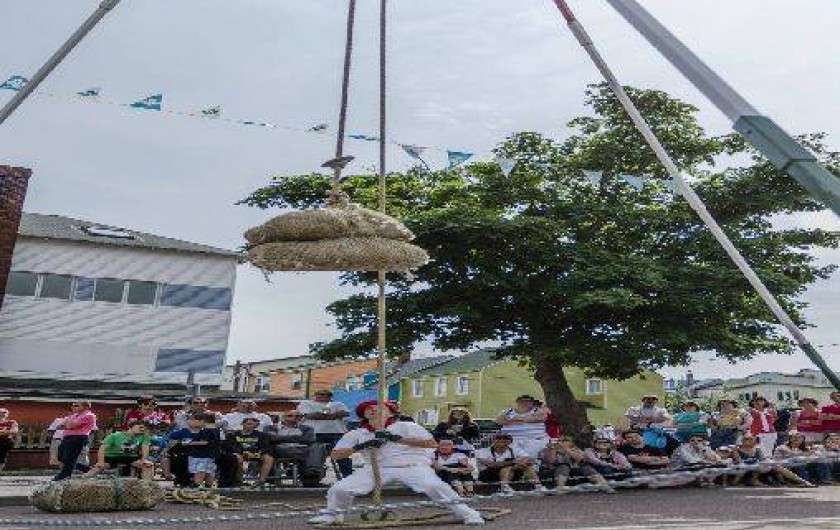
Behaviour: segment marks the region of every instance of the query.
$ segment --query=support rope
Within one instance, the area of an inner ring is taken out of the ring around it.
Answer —
[[[344,157],[344,145],[347,114],[348,107],[354,31],[356,6],[356,0],[349,0],[347,22],[345,49],[338,128],[336,139],[336,145],[335,158],[324,165],[333,169],[332,187],[328,203],[332,205],[341,204],[340,191],[341,173],[347,161]]]

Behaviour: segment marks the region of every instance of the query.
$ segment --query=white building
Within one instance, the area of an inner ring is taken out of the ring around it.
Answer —
[[[810,397],[816,399],[821,403],[829,403],[829,394],[835,389],[820,371],[813,369],[802,369],[796,374],[785,374],[773,372],[764,372],[751,375],[744,378],[726,380],[723,385],[723,392],[729,396],[746,401],[757,396],[762,396],[778,405],[795,405],[800,398]]]
[[[219,385],[228,342],[237,260],[235,252],[173,239],[58,216],[23,213],[0,319],[0,376],[7,377],[121,381],[165,383],[186,382],[186,373],[194,371],[196,384]]]

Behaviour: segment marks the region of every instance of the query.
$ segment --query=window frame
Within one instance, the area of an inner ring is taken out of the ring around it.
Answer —
[[[585,395],[590,396],[596,396],[603,395],[604,391],[604,383],[603,379],[599,378],[591,378],[585,380]],[[592,391],[592,385],[597,383],[597,391]]]
[[[458,375],[456,379],[455,391],[456,395],[463,396],[469,394],[470,390],[470,379],[468,375]],[[462,380],[465,383],[462,387]]]
[[[94,285],[92,301],[95,302],[117,304],[125,304],[126,302],[128,280],[116,278],[94,278]],[[120,301],[102,300],[97,298],[97,290],[101,281],[105,281],[122,282]]]
[[[294,372],[290,374],[290,386],[291,390],[301,390],[303,387],[303,372]]]
[[[41,274],[29,271],[20,271],[10,270],[7,279],[7,283],[5,289],[5,294],[9,296],[28,297],[37,297],[41,286]],[[14,294],[8,291],[11,284],[11,279],[14,274],[23,275],[27,275],[34,276],[35,282],[34,288],[32,294]]]
[[[425,385],[425,380],[421,379],[412,379],[411,382],[412,397],[421,398],[419,397],[424,397]]]
[[[148,306],[157,307],[158,305],[161,289],[161,283],[147,280],[129,279],[123,281],[125,282],[124,291],[124,304],[131,306]],[[154,291],[151,303],[133,303],[128,300],[131,295],[131,287],[132,283],[153,284],[154,286]]]
[[[434,381],[433,388],[435,397],[445,397],[448,392],[448,377],[444,376],[440,377],[436,377]],[[441,389],[441,383],[443,384]]]

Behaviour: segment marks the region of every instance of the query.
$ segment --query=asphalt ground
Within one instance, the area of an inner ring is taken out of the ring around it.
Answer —
[[[493,529],[551,530],[568,529],[621,530],[640,529],[682,530],[707,528],[721,530],[783,529],[788,530],[813,529],[840,529],[840,485],[813,489],[783,488],[695,488],[623,491],[617,494],[579,493],[547,497],[512,498],[477,503],[478,506],[510,509],[511,513],[487,524],[484,528]],[[138,525],[125,522],[109,527],[118,530],[130,528],[208,530],[246,529],[251,530],[294,530],[310,528],[305,517],[235,520],[246,515],[285,513],[292,508],[270,504],[283,503],[296,508],[309,508],[323,503],[323,498],[289,497],[280,492],[269,495],[250,496],[241,504],[243,511],[220,511],[197,506],[165,503],[153,511],[84,515],[66,515],[48,514],[27,506],[12,506],[0,508],[0,519],[13,519],[21,522],[0,524],[0,530],[19,530],[45,527],[22,521],[33,520],[70,528],[75,521],[142,519],[155,520],[152,524]],[[401,517],[423,516],[436,512],[430,509],[398,511]],[[444,519],[412,527],[421,530],[439,529],[446,526]],[[386,498],[386,502],[418,501],[421,497],[399,496]],[[163,523],[161,519],[193,518],[191,522],[178,524]],[[353,516],[350,521],[358,521],[358,516]],[[366,505],[370,499],[361,499]]]

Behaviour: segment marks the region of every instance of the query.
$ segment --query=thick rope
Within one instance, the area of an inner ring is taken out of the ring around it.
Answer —
[[[343,156],[345,133],[349,96],[350,80],[356,5],[356,0],[349,0],[346,35],[345,51],[340,105],[335,157],[334,161],[332,187],[329,199],[330,203],[340,203],[340,184],[343,167],[340,160]]]

